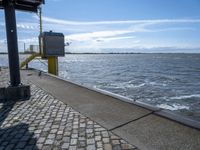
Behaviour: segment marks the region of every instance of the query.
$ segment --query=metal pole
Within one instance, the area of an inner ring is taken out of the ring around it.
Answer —
[[[17,86],[21,83],[20,78],[19,61],[18,51],[17,34],[16,22],[15,9],[11,0],[8,0],[4,1],[5,14],[6,30],[7,36],[7,40],[8,54],[9,60],[10,78],[10,82],[11,86]]]
[[[40,23],[40,33],[42,33],[42,9],[43,8],[39,7],[39,11]]]
[[[50,73],[54,75],[58,76],[58,57],[56,56],[50,56],[52,57],[48,57],[48,73]]]
[[[24,54],[26,51],[26,44],[24,42]]]
[[[42,9],[43,8],[39,7],[39,14],[40,28],[40,35],[42,35]],[[39,50],[40,52],[39,53],[41,54],[41,40],[39,38]]]

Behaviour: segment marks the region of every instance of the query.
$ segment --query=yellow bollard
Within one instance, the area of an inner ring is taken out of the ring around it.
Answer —
[[[50,56],[52,57],[48,57],[48,73],[50,73],[54,75],[58,75],[58,57],[54,56]]]

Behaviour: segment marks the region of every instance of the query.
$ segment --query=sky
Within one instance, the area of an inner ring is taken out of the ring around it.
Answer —
[[[42,6],[43,31],[63,32],[65,36],[65,42],[71,42],[70,46],[66,46],[66,51],[73,52],[151,52],[149,53],[156,52],[166,53],[173,52],[196,53],[200,53],[200,0],[46,0],[46,4]],[[23,52],[24,44],[26,44],[26,49],[30,44],[37,45],[38,43],[39,27],[39,18],[37,14],[33,13],[16,11],[18,35],[19,50]],[[0,52],[4,52],[7,51],[6,44],[6,39],[4,15],[4,11],[0,9]]]

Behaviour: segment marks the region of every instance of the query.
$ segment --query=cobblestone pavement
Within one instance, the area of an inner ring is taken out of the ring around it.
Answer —
[[[3,68],[0,67],[0,87],[8,86],[7,85],[8,83],[9,73],[7,69]]]
[[[54,150],[60,149],[81,150],[112,150],[136,150],[137,148],[129,144],[124,140],[110,132],[95,122],[84,116],[67,105],[58,100],[35,85],[31,84],[32,97],[28,101],[6,102],[0,102],[0,150],[23,149],[27,150],[31,149]],[[1,77],[0,82],[0,86],[4,85],[8,80],[8,72],[1,68],[0,75]]]

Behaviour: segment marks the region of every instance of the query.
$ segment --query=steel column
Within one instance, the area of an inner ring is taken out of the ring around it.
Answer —
[[[16,20],[14,4],[10,1],[12,0],[8,0],[4,1],[5,18],[6,26],[7,40],[8,54],[9,60],[10,78],[10,85],[13,86],[17,86],[21,83],[20,78],[19,61],[18,50],[17,35]]]

